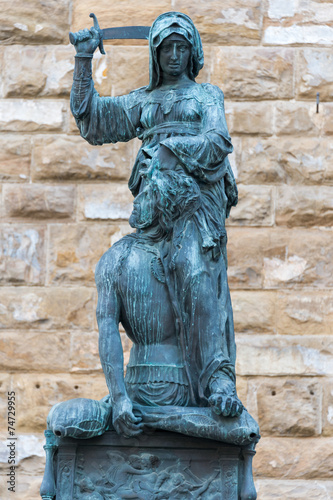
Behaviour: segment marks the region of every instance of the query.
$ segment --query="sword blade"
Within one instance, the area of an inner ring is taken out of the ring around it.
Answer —
[[[150,26],[128,26],[126,27],[117,27],[111,28],[101,29],[103,40],[118,39],[149,39]]]

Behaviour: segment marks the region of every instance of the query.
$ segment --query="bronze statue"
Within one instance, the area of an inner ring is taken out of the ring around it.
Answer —
[[[151,26],[149,38],[150,60],[150,84],[119,97],[100,97],[94,88],[91,63],[94,51],[102,43],[101,32],[97,26],[70,36],[76,48],[74,79],[71,95],[71,109],[82,137],[94,146],[139,138],[143,141],[128,182],[135,199],[129,223],[137,231],[124,237],[104,254],[96,267],[96,281],[98,292],[97,312],[100,356],[109,392],[102,402],[80,399],[56,405],[50,412],[47,425],[56,435],[86,438],[100,434],[113,426],[117,433],[126,437],[135,437],[151,427],[243,445],[259,441],[259,431],[256,423],[244,408],[236,393],[235,359],[236,355],[232,309],[227,278],[227,262],[225,221],[231,209],[237,202],[237,186],[227,157],[233,150],[225,118],[223,92],[211,84],[198,84],[195,80],[205,61],[200,36],[189,16],[176,12],[169,12],[159,16]],[[123,368],[123,354],[119,331],[120,322],[133,343],[125,378]]]

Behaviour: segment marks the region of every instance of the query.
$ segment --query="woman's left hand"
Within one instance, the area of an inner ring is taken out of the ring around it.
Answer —
[[[166,147],[162,145],[161,145],[156,154],[156,159],[159,165],[158,169],[163,170],[175,170],[176,166],[180,163],[176,155]]]

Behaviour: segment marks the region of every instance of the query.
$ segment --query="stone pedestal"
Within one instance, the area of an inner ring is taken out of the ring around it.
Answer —
[[[59,438],[57,451],[54,458],[54,468],[56,500],[139,499],[161,500],[165,499],[254,500],[256,495],[252,477],[252,458],[255,453],[253,447],[243,447],[225,444],[207,439],[200,439],[164,431],[157,431],[151,434],[129,439],[121,438],[113,431],[108,431],[101,437],[84,440],[65,438]]]

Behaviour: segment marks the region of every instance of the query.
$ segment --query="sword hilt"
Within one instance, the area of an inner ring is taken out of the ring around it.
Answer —
[[[94,28],[99,31],[100,35],[100,38],[99,49],[101,53],[101,54],[105,55],[105,50],[104,50],[102,34],[100,29],[98,21],[96,16],[94,13],[90,13],[89,16],[89,17],[93,18],[94,24]]]
[[[105,50],[104,50],[102,34],[96,15],[94,13],[90,13],[89,17],[93,18],[94,23],[94,27],[100,34],[100,38],[99,49],[101,53],[101,54],[105,54]],[[86,39],[86,35],[82,33],[74,33],[70,32],[69,35],[69,39],[71,44],[74,45],[81,41],[85,41]]]

